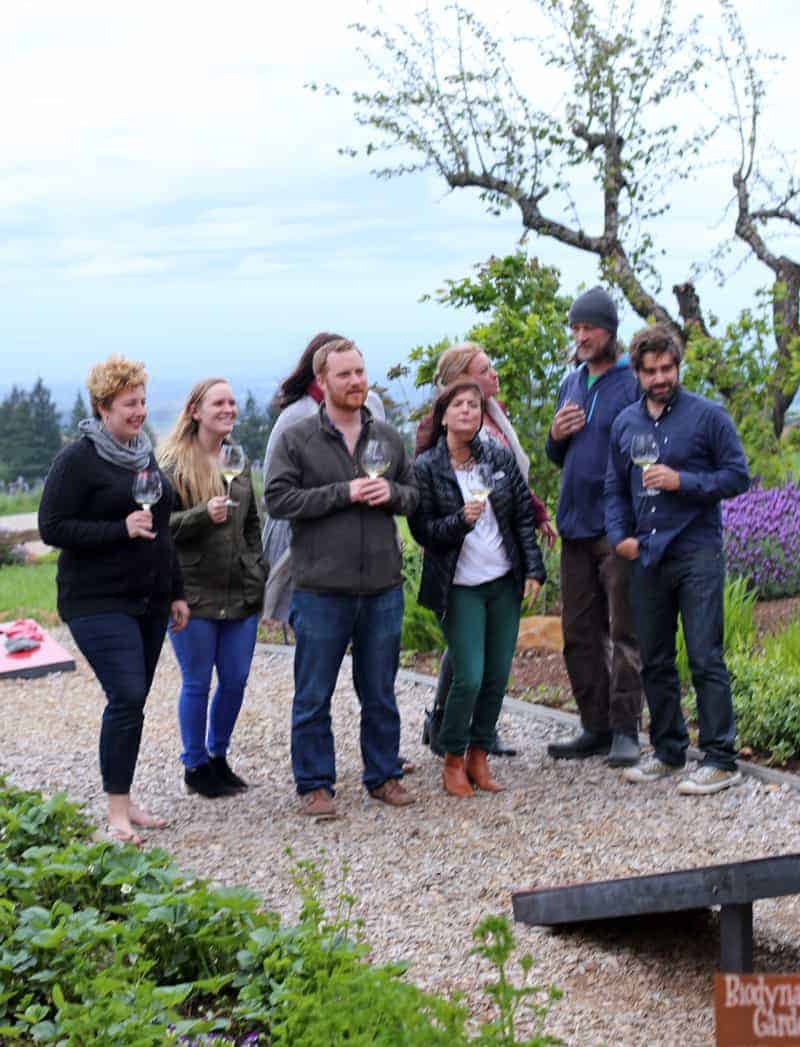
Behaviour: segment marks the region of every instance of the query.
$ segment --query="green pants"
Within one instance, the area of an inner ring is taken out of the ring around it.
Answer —
[[[511,572],[502,577],[476,586],[451,586],[447,610],[442,625],[452,660],[453,680],[446,699],[439,740],[445,752],[461,755],[469,745],[488,750],[491,745],[501,708],[518,634],[521,601]]]

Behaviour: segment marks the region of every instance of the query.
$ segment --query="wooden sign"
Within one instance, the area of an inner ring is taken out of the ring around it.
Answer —
[[[800,975],[765,975],[727,973],[715,975],[715,1006],[716,1044],[720,1047],[752,1047],[756,1045],[790,1047],[800,1046]]]

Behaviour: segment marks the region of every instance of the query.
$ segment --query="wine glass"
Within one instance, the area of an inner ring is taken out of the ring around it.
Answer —
[[[493,490],[494,486],[491,466],[486,463],[475,463],[468,471],[467,478],[467,489],[472,499],[484,503]]]
[[[234,478],[240,474],[244,468],[246,459],[242,446],[238,444],[222,443],[218,457],[223,477],[226,487],[226,506],[230,507],[239,506],[238,502],[230,498],[230,488]]]
[[[656,463],[659,457],[659,447],[655,436],[649,432],[642,432],[633,435],[631,443],[631,457],[634,464],[641,467],[644,473],[648,467]],[[642,492],[644,496],[654,497],[661,492],[656,488],[647,488],[643,486]]]
[[[381,439],[369,439],[366,444],[361,456],[361,464],[367,476],[373,479],[377,478],[386,473],[390,466],[391,460],[388,449]]]
[[[145,469],[135,473],[133,484],[133,499],[143,510],[148,511],[152,505],[158,502],[162,495],[162,486],[161,475],[158,469]]]

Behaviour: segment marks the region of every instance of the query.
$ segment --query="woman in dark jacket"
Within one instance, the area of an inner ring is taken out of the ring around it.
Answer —
[[[184,780],[189,791],[213,798],[247,789],[247,783],[230,768],[226,759],[231,737],[241,706],[252,660],[263,597],[265,574],[261,559],[260,525],[248,463],[230,484],[229,499],[225,492],[219,457],[222,444],[232,432],[238,409],[229,383],[223,378],[211,378],[198,382],[191,390],[177,421],[159,452],[160,464],[175,486],[176,502],[170,524],[182,570],[192,617],[187,629],[172,641],[183,675],[178,711],[183,748]],[[209,705],[212,669],[216,668],[218,685]]]
[[[144,708],[171,614],[174,633],[185,628],[189,613],[168,527],[173,491],[158,471],[149,439],[144,431],[146,373],[142,364],[114,355],[92,369],[87,382],[94,417],[81,422],[82,438],[68,445],[56,458],[47,477],[39,511],[39,530],[43,541],[60,549],[57,580],[59,613],[101,683],[107,697],[100,737],[100,764],[104,790],[108,796],[108,834],[113,840],[141,845],[143,841],[134,827],[161,828],[167,823],[136,805],[129,797],[143,729]],[[134,497],[134,477],[149,470],[162,491],[152,491],[153,504],[137,510]]]
[[[439,741],[445,753],[443,780],[445,791],[456,796],[472,796],[472,785],[493,793],[501,788],[491,777],[487,758],[500,710],[516,643],[522,598],[534,599],[546,575],[535,535],[536,526],[530,494],[512,453],[493,441],[482,441],[477,437],[483,423],[484,401],[479,383],[468,379],[455,382],[440,393],[435,402],[429,446],[416,460],[415,466],[420,492],[419,507],[409,521],[412,533],[425,551],[419,601],[439,616],[453,662],[453,681],[446,699]]]

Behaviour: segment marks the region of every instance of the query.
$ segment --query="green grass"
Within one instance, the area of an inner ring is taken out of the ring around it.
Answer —
[[[0,516],[23,514],[37,511],[41,497],[41,489],[34,492],[25,493],[16,495],[0,494]],[[0,529],[2,529],[2,522],[0,519]]]
[[[32,617],[44,625],[57,624],[59,620],[56,609],[56,563],[52,560],[25,565],[13,565],[0,567],[0,620],[10,620],[22,617]]]

